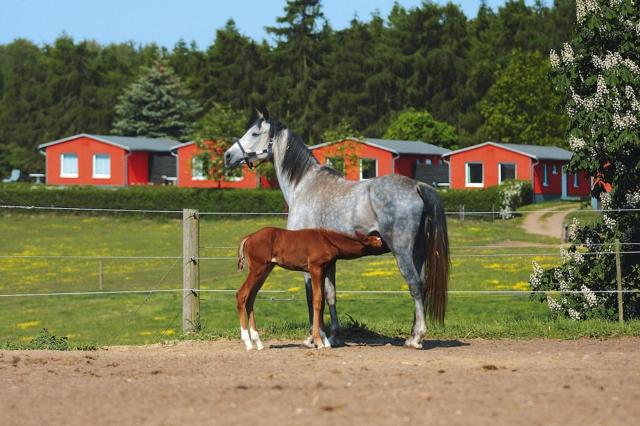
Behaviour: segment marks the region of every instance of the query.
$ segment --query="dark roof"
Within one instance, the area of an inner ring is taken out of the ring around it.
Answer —
[[[450,150],[420,141],[392,140],[369,138],[362,139],[354,138],[346,138],[343,140],[353,140],[397,154],[408,154],[431,155],[441,155],[448,152]],[[314,149],[333,144],[341,141],[334,141],[311,146],[310,149]]]
[[[572,156],[572,152],[558,147],[550,146],[525,145],[515,144],[509,144],[497,143],[497,145],[516,151],[519,151],[530,155],[538,159],[563,160],[569,161]]]
[[[572,156],[572,152],[558,147],[550,146],[525,145],[521,144],[510,144],[491,142],[487,142],[471,146],[457,150],[448,152],[443,156],[449,156],[489,145],[496,146],[522,154],[537,160],[556,160],[569,161]]]
[[[53,145],[73,140],[82,137],[86,137],[122,148],[129,151],[140,151],[161,152],[166,153],[170,152],[172,148],[180,143],[176,140],[157,138],[137,137],[119,136],[103,135],[79,134],[65,138],[39,145],[40,149]]]
[[[412,154],[435,155],[441,155],[450,151],[450,150],[424,142],[420,141],[392,140],[366,138],[365,140],[368,144],[380,147],[387,150],[396,152],[398,154]]]

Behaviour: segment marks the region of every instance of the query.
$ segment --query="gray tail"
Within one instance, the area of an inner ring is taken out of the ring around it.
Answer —
[[[244,269],[245,261],[245,256],[244,247],[246,242],[249,237],[244,237],[246,238],[243,238],[239,245],[238,250],[238,255],[237,253],[238,259],[238,263],[237,268],[238,266],[238,271],[242,271]]]
[[[430,319],[442,325],[445,317],[447,303],[449,275],[450,269],[449,246],[446,217],[442,201],[433,188],[422,183],[417,186],[418,192],[425,204],[424,211],[425,229],[427,244],[427,254],[426,259],[427,273],[424,294],[425,306]]]

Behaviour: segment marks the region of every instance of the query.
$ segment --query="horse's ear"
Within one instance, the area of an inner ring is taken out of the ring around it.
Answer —
[[[270,117],[268,110],[265,105],[262,110],[262,116],[265,121],[267,121],[271,118]]]
[[[367,240],[368,236],[362,232],[358,230],[356,230],[355,233],[357,239],[361,241]]]
[[[260,110],[256,108],[256,112],[259,119],[263,119],[264,118],[263,114]]]

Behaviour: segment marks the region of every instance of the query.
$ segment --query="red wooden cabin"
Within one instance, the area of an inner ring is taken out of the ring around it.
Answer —
[[[360,180],[390,174],[399,174],[413,178],[416,176],[416,165],[437,167],[442,165],[442,155],[450,151],[434,145],[419,141],[386,140],[382,139],[363,139],[349,138],[342,140],[316,145],[310,147],[314,155],[321,164],[329,164],[343,173],[346,179],[353,180]]]
[[[215,180],[207,178],[202,162],[198,156],[201,151],[196,142],[188,142],[188,143],[176,145],[172,149],[177,158],[177,185],[181,187],[212,188],[233,188],[240,189],[263,188],[277,188],[277,182],[272,182],[265,178],[256,174],[254,170],[250,169],[245,164],[240,168],[227,172],[223,178],[219,180]],[[212,156],[222,156],[225,151],[218,149],[213,142],[205,143],[206,148]]]
[[[171,150],[178,142],[173,140],[138,137],[109,136],[85,134],[80,134],[39,145],[39,149],[46,157],[46,183],[53,185],[81,185],[114,186],[143,185],[151,183],[162,183],[175,176],[175,159],[171,154]]]
[[[451,189],[478,189],[496,185],[507,179],[529,180],[533,183],[534,200],[539,201],[556,198],[568,199],[573,198],[588,198],[590,193],[590,178],[584,173],[572,174],[566,170],[566,165],[572,157],[572,152],[557,147],[529,145],[505,144],[490,142],[480,144],[449,152],[443,155],[443,159],[449,164],[450,185]]]

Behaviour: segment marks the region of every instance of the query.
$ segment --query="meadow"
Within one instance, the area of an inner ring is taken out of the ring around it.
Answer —
[[[151,343],[181,338],[181,292],[149,292],[145,291],[181,289],[181,217],[164,215],[92,216],[48,214],[2,214],[0,218],[0,294],[98,292],[141,290],[135,294],[112,294],[0,297],[0,344],[18,346],[33,339],[44,327],[57,336],[67,336],[70,342],[103,345]],[[502,220],[461,220],[449,217],[449,230],[452,249],[452,270],[448,312],[445,327],[430,326],[427,338],[511,338],[640,335],[640,321],[619,324],[596,320],[577,322],[552,317],[544,304],[529,300],[528,281],[532,259],[546,267],[559,263],[558,240],[527,234],[520,226],[522,219]],[[367,293],[339,293],[338,310],[347,335],[358,336],[400,338],[410,333],[413,308],[406,284],[398,272],[393,257],[379,256],[338,263],[338,290],[399,291],[393,294]],[[201,315],[202,332],[190,338],[236,337],[238,328],[234,292],[243,281],[244,274],[236,271],[236,247],[241,237],[263,226],[285,226],[283,217],[205,217],[201,222],[201,289],[206,290],[231,290],[202,292]],[[277,268],[267,281],[256,305],[258,324],[266,338],[303,338],[307,331],[304,286],[300,274]],[[477,290],[516,290],[518,295],[457,293]],[[127,259],[128,255],[148,257],[144,259]],[[86,256],[90,258],[76,258],[63,256]]]

